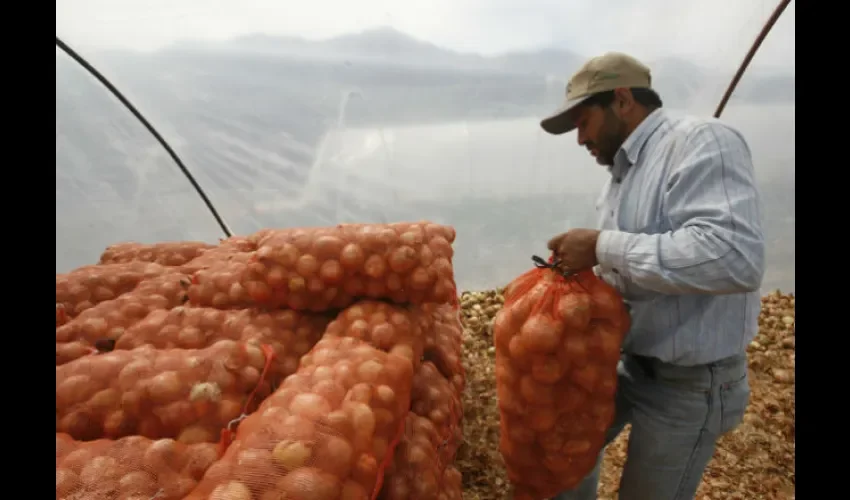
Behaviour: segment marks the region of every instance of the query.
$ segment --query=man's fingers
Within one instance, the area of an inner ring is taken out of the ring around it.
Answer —
[[[550,251],[557,252],[559,249],[561,241],[565,235],[565,233],[554,237],[548,241],[547,247]]]

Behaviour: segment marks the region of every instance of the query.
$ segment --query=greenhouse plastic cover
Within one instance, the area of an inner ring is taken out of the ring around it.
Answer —
[[[539,119],[562,102],[566,79],[585,59],[608,50],[628,51],[652,68],[653,81],[668,108],[710,115],[775,4],[755,0],[690,3],[626,0],[613,2],[526,0],[489,0],[410,2],[315,0],[303,2],[185,0],[178,3],[155,1],[58,0],[56,34],[108,78],[143,113],[181,158],[234,234],[246,234],[262,228],[428,219],[457,227],[455,272],[461,290],[498,287],[530,267],[532,254],[544,255],[548,238],[573,227],[596,227],[595,203],[607,174],[575,141],[575,135],[549,136],[539,128]],[[121,241],[201,240],[214,243],[225,234],[188,180],[162,146],[124,106],[76,62],[56,48],[56,273],[96,262],[107,245]],[[764,201],[769,268],[762,288],[793,291],[795,284],[795,199],[794,2],[768,36],[721,117],[742,130],[750,144]]]

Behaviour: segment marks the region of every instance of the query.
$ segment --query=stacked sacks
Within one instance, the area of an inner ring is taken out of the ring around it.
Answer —
[[[100,455],[80,452],[69,469],[57,449],[57,489],[71,498],[99,498],[104,489],[78,479],[86,457],[100,467],[126,451],[132,455],[151,442],[169,450],[169,469],[149,470],[134,457],[120,472],[114,466],[108,477],[128,476],[125,495],[144,495],[157,484],[157,498],[285,498],[297,488],[308,488],[316,498],[460,498],[460,475],[452,465],[459,442],[464,373],[460,364],[460,328],[451,260],[454,229],[426,222],[264,231],[210,245],[193,243],[123,244],[109,247],[98,264],[74,271],[77,281],[57,276],[57,441],[82,449],[96,442]],[[215,461],[188,460],[180,453],[197,446],[215,447]],[[99,297],[72,316],[66,313],[95,295]],[[163,490],[159,474],[180,484]],[[98,288],[117,279],[123,285],[106,292]],[[138,281],[115,278],[121,272]]]

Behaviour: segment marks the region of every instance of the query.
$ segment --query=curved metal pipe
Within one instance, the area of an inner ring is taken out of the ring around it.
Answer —
[[[738,69],[721,100],[714,114],[714,118],[719,118],[746,69],[769,32],[777,21],[791,0],[782,0],[765,24]]]
[[[204,191],[175,152],[167,142],[142,114],[112,83],[81,56],[56,35],[56,45],[70,57],[84,68],[102,84],[136,117],[164,148],[188,179],[207,207],[227,237],[232,237],[232,232],[218,212]]]

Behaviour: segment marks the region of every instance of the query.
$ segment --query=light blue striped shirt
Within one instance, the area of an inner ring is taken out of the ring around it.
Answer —
[[[614,166],[597,204],[601,232],[597,245],[597,273],[619,290],[631,307],[632,327],[623,344],[623,351],[681,365],[703,364],[743,352],[757,332],[760,307],[760,287],[765,267],[765,257],[761,203],[748,144],[738,131],[715,119],[673,115],[662,108],[651,113],[632,133],[615,156]]]

